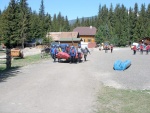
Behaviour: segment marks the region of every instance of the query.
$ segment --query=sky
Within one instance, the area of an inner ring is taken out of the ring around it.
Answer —
[[[132,7],[130,8],[134,8],[135,3],[139,3],[138,4],[140,10],[141,4],[145,4],[147,8],[148,4],[150,4],[150,0],[44,0],[45,12],[45,13],[49,13],[52,17],[55,14],[61,13],[61,15],[65,17],[66,15],[68,18],[68,20],[76,19],[77,17],[80,18],[85,17],[89,17],[94,16],[98,14],[99,5],[104,6],[102,5],[106,5],[109,9],[111,3],[112,3],[114,8],[115,8],[116,4],[118,4],[122,5],[122,4],[127,8]],[[41,0],[27,0],[29,8],[30,6],[31,8],[31,9],[37,12],[39,12],[40,4],[41,4]],[[10,1],[11,0],[0,0],[0,9],[3,11],[8,5]]]

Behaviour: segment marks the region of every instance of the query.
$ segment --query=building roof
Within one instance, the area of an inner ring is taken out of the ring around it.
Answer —
[[[97,30],[95,27],[89,26],[91,27],[77,27],[72,31],[75,32],[79,32],[79,35],[95,35]]]
[[[61,39],[59,38],[69,38],[67,37],[72,38],[78,38],[79,37],[79,33],[77,32],[50,32],[48,33],[47,33],[46,37],[52,37],[54,41],[57,41]]]
[[[82,41],[82,39],[80,38],[60,38],[59,42],[60,40],[60,42],[65,41]]]

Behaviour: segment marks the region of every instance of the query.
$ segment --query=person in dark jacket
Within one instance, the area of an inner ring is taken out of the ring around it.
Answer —
[[[69,55],[70,51],[70,46],[68,44],[66,47],[66,53],[68,53]]]
[[[70,60],[71,58],[70,63],[71,63],[75,62],[76,52],[76,50],[74,46],[72,46],[70,50]]]
[[[113,51],[113,45],[111,43],[110,48],[112,54]]]
[[[56,62],[56,58],[57,50],[56,46],[52,46],[51,51],[52,57],[54,60],[54,62]]]
[[[84,61],[86,61],[86,59],[89,52],[90,55],[90,52],[86,46],[85,49],[83,51],[84,57]]]

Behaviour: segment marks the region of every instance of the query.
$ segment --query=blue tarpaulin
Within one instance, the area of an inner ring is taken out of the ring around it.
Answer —
[[[116,70],[121,70],[119,71],[127,69],[131,64],[131,61],[129,60],[125,60],[124,62],[120,60],[116,60],[113,67],[115,71]]]

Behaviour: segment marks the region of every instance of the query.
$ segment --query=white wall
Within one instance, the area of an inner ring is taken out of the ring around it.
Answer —
[[[81,42],[81,47],[83,48],[88,47],[88,42]]]

